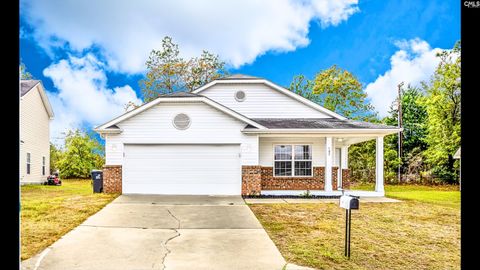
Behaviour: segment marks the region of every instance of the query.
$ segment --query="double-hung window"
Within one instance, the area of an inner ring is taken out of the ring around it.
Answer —
[[[274,145],[274,176],[312,176],[312,152],[311,145]]]
[[[42,175],[45,175],[46,167],[46,159],[44,155],[42,158]]]
[[[27,154],[26,159],[26,173],[29,174],[30,174],[31,168],[31,153],[25,153]]]

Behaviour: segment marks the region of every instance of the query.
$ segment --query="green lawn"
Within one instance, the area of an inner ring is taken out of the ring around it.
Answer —
[[[113,194],[94,193],[91,184],[91,180],[62,180],[62,186],[54,186],[32,185],[21,186],[21,218],[20,222],[21,236],[21,259],[24,260],[29,258],[41,251],[53,243],[65,234],[80,224],[87,218],[98,211],[119,195]]]
[[[301,265],[324,269],[460,269],[460,193],[457,187],[442,186],[436,187],[404,185],[400,186],[386,186],[386,196],[405,200],[400,203],[361,203],[359,210],[352,213],[352,256],[349,261],[343,256],[345,211],[336,204],[329,203],[319,204],[260,204],[249,205],[287,261]]]
[[[420,185],[386,185],[385,187],[386,195],[389,197],[407,200],[413,200],[417,201],[426,202],[455,207],[459,206],[460,202],[460,197],[459,186],[453,185],[426,186]],[[374,190],[374,183],[368,184],[356,184],[352,185],[351,190]]]

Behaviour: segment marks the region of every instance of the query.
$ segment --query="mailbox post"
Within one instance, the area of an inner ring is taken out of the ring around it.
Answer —
[[[359,197],[350,195],[342,195],[340,198],[340,207],[346,209],[346,213],[345,234],[345,256],[349,258],[350,258],[350,247],[351,225],[351,210],[353,209],[358,210],[359,208]]]

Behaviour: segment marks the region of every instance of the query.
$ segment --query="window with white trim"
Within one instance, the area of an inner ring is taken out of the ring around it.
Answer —
[[[311,145],[274,145],[274,176],[312,176],[312,154]]]
[[[30,165],[31,159],[31,153],[25,153],[27,154],[26,159],[26,173],[29,174],[30,174],[31,168],[31,163]]]
[[[45,175],[46,167],[46,160],[45,156],[42,156],[42,175]]]

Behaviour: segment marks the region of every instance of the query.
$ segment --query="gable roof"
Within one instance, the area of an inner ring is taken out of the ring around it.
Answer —
[[[43,85],[40,80],[20,80],[20,97],[22,98],[26,95],[31,92],[31,90],[38,86],[41,99],[44,106],[50,119],[53,119],[54,115],[54,113],[45,91]]]
[[[198,97],[202,95],[195,94],[190,92],[172,92],[174,93],[164,94],[159,95],[159,97]]]
[[[32,89],[38,84],[41,82],[38,80],[21,80],[20,83],[20,93],[21,97],[22,97]]]
[[[160,103],[176,103],[183,102],[181,103],[196,102],[202,102],[208,105],[252,126],[258,129],[265,129],[265,127],[255,122],[241,114],[226,107],[204,96],[191,93],[182,92],[172,93],[173,94],[162,95],[157,98],[130,111],[123,114],[118,117],[111,120],[95,128],[94,127],[94,131],[101,133],[106,133],[121,132],[121,129],[115,125],[138,114]]]
[[[248,75],[240,74],[234,74],[229,76],[228,76],[217,79],[218,80],[230,80],[247,79],[264,79],[262,78],[256,77]]]
[[[239,75],[234,75],[222,79],[218,79],[211,82],[191,92],[195,94],[198,94],[207,89],[217,84],[222,83],[262,83],[269,86],[273,89],[290,97],[310,107],[337,119],[346,120],[347,118],[323,107],[314,102],[307,99],[272,82],[262,78],[253,77],[239,74]],[[235,77],[232,78],[232,76],[237,76]]]

